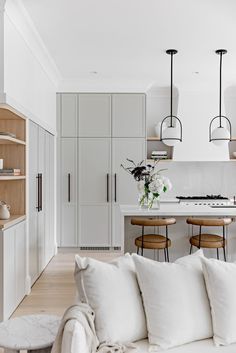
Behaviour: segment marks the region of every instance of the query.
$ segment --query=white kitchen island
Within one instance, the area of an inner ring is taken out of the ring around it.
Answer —
[[[186,218],[189,217],[212,217],[210,218],[227,217],[236,218],[236,207],[220,207],[214,208],[207,205],[183,205],[177,202],[165,202],[160,204],[160,209],[144,209],[136,205],[120,205],[120,215],[122,250],[125,252],[136,252],[136,248],[134,244],[134,238],[141,234],[141,227],[132,226],[129,220],[133,217],[175,217],[177,221],[175,225],[169,227],[169,237],[172,241],[172,245],[170,249],[170,260],[172,261],[179,257],[189,254],[189,247],[190,247],[188,238],[192,235],[198,233],[198,227],[193,227],[186,224]],[[236,224],[234,221],[228,228],[226,233],[227,245],[227,257],[229,261],[236,261]],[[210,227],[212,228],[207,228],[209,233],[222,234],[222,227]],[[213,250],[205,250],[206,256],[215,257],[217,251]],[[162,233],[162,229],[155,229],[151,228],[146,228],[146,232],[159,232],[164,235],[164,228]],[[145,256],[153,258],[153,251],[147,250]],[[222,256],[221,251],[220,254]]]

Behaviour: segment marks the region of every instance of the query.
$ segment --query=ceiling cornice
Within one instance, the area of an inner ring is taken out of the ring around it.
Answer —
[[[32,53],[36,59],[40,64],[46,73],[49,78],[54,84],[57,87],[62,78],[60,73],[54,61],[48,51],[35,26],[31,18],[25,8],[21,0],[7,0],[5,7],[5,13],[6,15],[16,28],[30,49]],[[5,2],[4,0],[0,0],[1,4]]]

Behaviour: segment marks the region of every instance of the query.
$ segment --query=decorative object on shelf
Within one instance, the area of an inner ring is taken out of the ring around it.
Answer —
[[[219,94],[219,115],[214,117],[211,121],[209,127],[209,142],[212,142],[217,145],[221,145],[226,144],[230,141],[231,141],[232,133],[232,129],[230,120],[226,117],[227,116],[222,115],[222,56],[227,53],[227,50],[223,49],[219,49],[215,51],[215,53],[220,56],[220,73]],[[212,130],[213,128],[213,122],[218,119],[219,119],[219,126]]]
[[[167,128],[167,123],[165,122],[163,122],[163,125],[161,121],[155,124],[155,128],[156,138],[157,136],[160,140],[161,134],[161,126],[162,124],[162,128],[163,130]]]
[[[8,168],[10,169],[1,169],[0,167],[0,176],[20,176],[20,169]]]
[[[137,164],[132,160],[128,159],[126,160],[132,164],[128,167],[125,167],[122,163],[121,167],[127,172],[132,175],[137,183],[139,194],[139,206],[146,208],[159,208],[160,206],[159,201],[159,197],[161,193],[171,190],[172,186],[171,182],[168,178],[161,175],[162,170],[163,171],[167,169],[157,169],[157,165],[159,161],[155,161],[154,165],[149,164],[145,165],[143,160]]]
[[[10,218],[10,206],[5,203],[4,201],[0,201],[0,220],[6,220]]]
[[[182,141],[182,124],[179,118],[178,117],[173,115],[173,57],[177,52],[177,50],[173,49],[169,49],[165,52],[169,55],[171,55],[171,87],[170,94],[171,92],[170,105],[170,115],[165,117],[162,121],[161,123],[160,134],[160,140],[164,143],[169,146],[173,146],[177,143]],[[169,125],[165,129],[165,124],[168,123],[169,121]]]
[[[0,159],[0,170],[3,169],[3,159]]]
[[[151,158],[152,159],[157,160],[161,159],[159,160],[167,159],[167,151],[152,151]]]

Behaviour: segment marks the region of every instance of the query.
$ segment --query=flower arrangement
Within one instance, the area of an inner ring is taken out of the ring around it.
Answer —
[[[148,208],[152,208],[155,201],[157,201],[161,193],[171,190],[172,186],[170,180],[166,177],[161,175],[162,170],[163,171],[167,169],[157,169],[158,159],[153,165],[149,164],[145,165],[143,161],[137,164],[133,160],[127,159],[127,161],[132,165],[125,167],[122,163],[121,166],[123,169],[134,177],[135,181],[137,181],[137,185],[139,193],[139,202],[140,206],[145,206],[146,204]]]

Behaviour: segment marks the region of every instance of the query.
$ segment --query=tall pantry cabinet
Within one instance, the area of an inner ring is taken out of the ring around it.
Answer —
[[[77,94],[63,93],[58,95],[58,171],[59,179],[57,196],[58,196],[58,228],[59,237],[58,242],[59,246],[97,249],[121,248],[121,243],[119,225],[119,204],[137,203],[137,192],[135,182],[120,166],[128,158],[132,159],[137,162],[145,158],[145,108],[146,98],[144,94],[113,94],[85,93]]]
[[[54,136],[35,123],[31,121],[29,123],[29,214],[28,216],[29,220],[28,224],[29,230],[29,274],[31,279],[31,283],[33,284],[50,260],[54,254],[55,241],[54,240]]]

